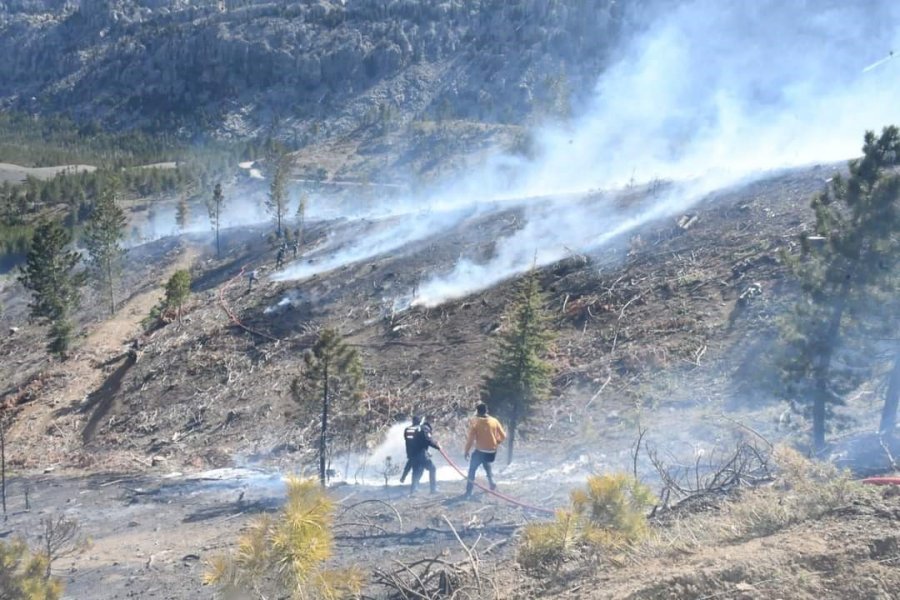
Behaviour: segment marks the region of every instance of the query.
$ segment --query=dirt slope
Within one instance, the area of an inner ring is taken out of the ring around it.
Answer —
[[[84,309],[84,348],[67,364],[48,363],[40,350],[41,329],[27,324],[0,343],[8,386],[2,400],[17,409],[10,435],[9,460],[20,475],[12,484],[10,531],[33,536],[39,516],[62,509],[79,519],[95,541],[95,549],[64,564],[74,598],[104,583],[102,598],[140,597],[181,598],[212,597],[198,584],[203,561],[225,548],[252,516],[278,508],[280,473],[306,470],[313,455],[316,408],[296,403],[288,392],[303,354],[324,324],[337,325],[360,350],[366,366],[365,433],[335,443],[340,451],[371,449],[388,427],[413,409],[437,413],[437,437],[460,462],[462,434],[514,281],[432,309],[391,310],[395,299],[414,287],[424,273],[449,268],[461,256],[485,259],[492,251],[492,242],[522,226],[519,212],[514,209],[491,215],[477,214],[431,239],[298,282],[271,281],[273,256],[259,227],[227,231],[222,261],[196,254],[173,238],[136,249],[126,282],[130,297],[117,319],[106,321],[98,304]],[[499,470],[503,491],[549,509],[566,505],[568,491],[590,471],[629,470],[637,424],[648,430],[646,442],[679,457],[716,446],[740,420],[773,439],[802,440],[807,434],[803,420],[783,421],[784,405],[767,391],[764,357],[771,345],[777,316],[791,301],[792,287],[778,256],[811,220],[807,201],[834,171],[825,167],[789,172],[712,196],[685,215],[657,222],[616,244],[540,271],[556,333],[554,396],[523,429],[516,462]],[[521,525],[538,517],[485,497],[472,505],[457,502],[463,483],[450,479],[436,498],[406,498],[401,487],[337,486],[332,492],[344,507],[369,498],[388,502],[403,516],[402,524],[387,512],[343,514],[336,563],[388,569],[396,558],[465,557],[442,517],[453,522],[465,542],[486,550],[483,569],[498,584],[484,597],[711,598],[889,597],[897,585],[897,496],[870,496],[812,522],[709,548],[675,546],[598,571],[549,582],[529,579],[511,565]],[[169,273],[193,263],[193,295],[183,322],[167,324],[147,338],[138,361],[129,364],[124,349]],[[303,261],[325,260],[316,250],[331,240],[348,239],[385,223],[344,221],[311,225]],[[860,392],[840,411],[854,428],[874,421],[874,397]],[[241,472],[224,482],[210,482],[203,469],[252,465],[266,468],[263,474]],[[259,268],[263,280],[249,292],[242,271]],[[25,483],[31,487],[32,512],[23,512]],[[337,458],[338,479],[353,477]],[[37,475],[49,466],[66,475]]]

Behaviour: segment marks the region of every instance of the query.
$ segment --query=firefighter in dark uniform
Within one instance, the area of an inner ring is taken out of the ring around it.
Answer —
[[[404,482],[406,477],[412,469],[413,463],[413,452],[416,445],[416,438],[420,429],[421,423],[421,417],[417,416],[412,416],[412,424],[404,429],[404,437],[407,459],[400,478],[400,483]]]
[[[426,417],[418,426],[414,425],[404,431],[404,437],[407,442],[407,452],[412,472],[412,476],[410,488],[410,494],[414,493],[424,472],[428,470],[430,489],[431,493],[437,493],[436,478],[436,468],[431,459],[429,448],[440,450],[439,444],[432,439],[431,417]],[[407,433],[411,434],[408,438]]]

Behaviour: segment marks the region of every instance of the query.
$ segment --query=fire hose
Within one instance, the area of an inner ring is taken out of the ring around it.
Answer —
[[[900,485],[900,477],[868,477],[870,478],[863,479],[862,483],[866,484],[875,485]]]
[[[219,289],[219,303],[233,324],[241,328],[250,333],[275,341],[279,341],[277,338],[262,332],[257,331],[243,324],[226,302],[224,296],[225,289],[230,286],[237,280],[243,276],[246,268],[244,265],[238,274]],[[525,509],[552,515],[554,511],[525,503],[484,486],[476,481],[474,485],[488,493],[507,502]],[[466,480],[467,476],[455,462],[447,455],[443,449],[438,450],[444,458],[457,473]]]
[[[220,288],[218,294],[219,303],[233,324],[243,329],[249,333],[274,341],[280,341],[279,339],[270,335],[253,329],[243,324],[225,301],[224,296],[225,289],[231,286],[237,280],[243,276],[247,266],[242,266],[240,272],[222,286]]]
[[[242,266],[238,274],[231,279],[219,289],[218,295],[219,303],[233,324],[252,334],[274,341],[280,341],[279,339],[268,334],[253,329],[243,324],[225,301],[224,290],[244,275],[247,266]],[[494,496],[511,504],[530,510],[547,514],[554,514],[553,510],[535,506],[518,500],[481,484],[473,480],[474,486]],[[870,477],[862,480],[863,484],[878,485],[900,485],[900,477]],[[452,468],[465,480],[469,477],[440,447],[439,452]]]
[[[552,510],[539,507],[523,502],[485,486],[474,480],[474,485],[480,489],[496,497],[509,503],[520,507],[526,509],[551,515],[556,513]],[[466,479],[469,477],[462,470],[447,454],[442,448],[438,448],[439,452],[448,463],[462,478]]]

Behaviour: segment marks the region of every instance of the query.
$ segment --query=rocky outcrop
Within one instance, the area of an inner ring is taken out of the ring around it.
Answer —
[[[371,119],[371,107],[394,118],[471,118],[500,122],[517,122],[535,111],[552,111],[568,104],[572,95],[589,88],[608,59],[609,49],[622,31],[641,21],[631,16],[653,0],[569,0],[314,0],[273,2],[261,0],[13,0],[0,3],[0,106],[19,110],[65,112],[81,119],[98,119],[112,126],[127,127],[164,123],[174,126],[228,127],[236,113],[251,130],[281,119],[301,129],[312,126],[340,132]],[[415,74],[441,71],[441,81],[432,81],[425,99]]]

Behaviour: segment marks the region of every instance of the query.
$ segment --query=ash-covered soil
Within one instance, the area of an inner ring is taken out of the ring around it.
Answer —
[[[334,556],[328,566],[360,568],[370,578],[364,593],[371,598],[397,597],[396,590],[379,584],[377,572],[406,574],[404,566],[434,560],[451,565],[465,565],[470,551],[477,556],[484,593],[473,598],[569,597],[574,598],[847,598],[852,599],[891,598],[900,583],[900,495],[892,488],[874,490],[816,520],[800,522],[776,532],[706,547],[691,541],[704,535],[702,521],[691,520],[697,507],[681,511],[658,526],[669,530],[667,544],[656,544],[652,552],[641,551],[600,562],[595,568],[568,570],[553,578],[533,578],[519,569],[514,560],[521,526],[547,516],[514,507],[480,492],[471,502],[461,499],[462,481],[442,481],[437,495],[421,490],[410,498],[407,486],[335,485],[329,491],[336,504]],[[0,536],[25,535],[36,541],[42,517],[61,514],[78,520],[90,544],[85,550],[55,561],[54,573],[66,582],[66,598],[105,600],[128,598],[186,599],[215,597],[214,591],[201,583],[208,560],[233,548],[234,541],[253,518],[279,510],[284,491],[282,474],[271,470],[219,469],[186,476],[174,472],[166,476],[109,473],[90,476],[35,476],[11,480],[8,502],[11,515],[0,530]],[[540,483],[507,481],[500,474],[503,492],[550,507],[564,496],[550,479]],[[28,486],[30,510],[25,510],[24,486]],[[721,502],[701,510],[718,512]]]
[[[204,560],[228,547],[252,516],[279,507],[281,474],[312,471],[318,406],[295,402],[289,391],[305,352],[325,324],[338,327],[363,356],[367,388],[359,430],[335,439],[336,454],[370,455],[391,426],[415,412],[434,412],[437,438],[459,462],[465,427],[516,282],[510,281],[434,308],[408,305],[426,274],[449,271],[462,256],[481,263],[494,254],[496,242],[523,227],[521,210],[512,206],[505,210],[473,211],[438,233],[295,281],[277,281],[266,225],[226,231],[223,258],[217,261],[204,237],[170,238],[136,248],[123,284],[128,296],[117,318],[107,320],[99,303],[88,303],[79,316],[83,343],[69,362],[51,362],[42,354],[42,329],[24,321],[24,295],[10,282],[3,287],[4,325],[18,328],[0,341],[5,386],[0,401],[16,412],[8,434],[7,461],[17,473],[11,487],[11,517],[4,534],[35,538],[40,514],[61,511],[79,519],[94,548],[57,564],[72,598],[210,598],[199,582]],[[647,430],[645,443],[674,457],[697,456],[747,426],[774,440],[800,441],[808,436],[806,421],[791,414],[767,386],[775,372],[766,360],[777,334],[776,319],[793,301],[794,288],[779,254],[796,248],[798,234],[812,222],[809,200],[838,169],[830,166],[789,171],[712,195],[686,213],[654,222],[593,252],[573,255],[539,271],[557,339],[551,359],[556,369],[552,397],[519,432],[516,461],[499,475],[503,491],[550,510],[565,505],[568,491],[592,472],[631,471],[638,427]],[[454,525],[463,541],[483,551],[483,569],[499,587],[498,598],[564,594],[574,597],[794,597],[785,586],[764,584],[769,562],[797,563],[796,577],[813,577],[809,595],[868,590],[896,580],[888,552],[825,575],[788,551],[808,534],[799,525],[772,538],[777,552],[765,553],[767,541],[751,540],[720,552],[654,560],[648,579],[635,564],[590,581],[549,588],[521,576],[511,565],[518,530],[528,519],[547,518],[485,497],[472,504],[457,502],[463,484],[456,479],[443,482],[440,495],[407,498],[400,487],[344,485],[331,488],[341,507],[372,500],[341,515],[335,561],[372,571],[449,553],[448,562],[466,559],[444,516]],[[331,262],[359,236],[371,236],[426,215],[311,223],[300,258],[288,257],[288,266],[311,268]],[[827,555],[830,542],[855,531],[859,538],[840,550],[857,554],[874,544],[876,532],[894,526],[896,497],[814,524],[820,544],[808,552]],[[193,294],[183,318],[143,335],[140,324],[172,271],[189,266],[193,272]],[[876,396],[862,389],[841,406],[832,437],[869,428],[877,416]],[[226,482],[206,480],[209,469],[244,468]],[[646,202],[650,190],[632,190],[615,200],[625,204]],[[245,273],[257,268],[261,282],[248,291]],[[333,463],[339,478],[354,479],[337,456]],[[138,336],[143,341],[135,360],[126,350]],[[838,574],[849,576],[857,587],[838,587]],[[33,509],[23,513],[26,480]],[[643,476],[652,472],[644,457],[636,465]],[[872,577],[879,582],[868,589],[858,582]],[[744,571],[729,571],[731,563],[748,565]]]
[[[35,476],[11,479],[8,498],[9,518],[0,529],[0,536],[23,535],[36,542],[42,517],[61,514],[77,520],[90,543],[86,549],[56,561],[53,572],[66,582],[66,597],[100,600],[127,598],[183,599],[215,597],[212,589],[202,585],[202,575],[210,558],[228,551],[244,527],[255,517],[277,511],[284,497],[283,474],[271,470],[221,469],[187,475],[172,473],[165,476],[113,473],[89,476]],[[390,486],[336,485],[329,491],[336,503],[334,566],[394,570],[397,560],[409,562],[428,556],[456,560],[465,555],[447,519],[465,543],[483,552],[485,561],[504,563],[513,556],[515,531],[540,514],[522,510],[479,492],[468,502],[460,497],[465,487],[463,481],[442,481],[437,494],[421,489],[413,496],[393,478]],[[525,486],[503,483],[502,489],[508,493],[521,493]],[[25,488],[31,510],[25,510]],[[370,586],[370,593],[378,594],[377,586]]]

